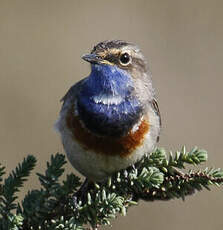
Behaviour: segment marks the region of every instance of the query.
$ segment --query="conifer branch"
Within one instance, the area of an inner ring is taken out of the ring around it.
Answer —
[[[7,229],[20,230],[39,229],[49,230],[58,229],[78,230],[87,229],[87,225],[96,230],[100,225],[109,225],[111,219],[116,218],[118,214],[125,215],[129,207],[137,204],[140,199],[147,201],[166,200],[177,198],[185,199],[186,196],[194,194],[196,191],[200,191],[204,188],[210,190],[211,185],[219,186],[223,184],[223,170],[219,168],[215,168],[202,170],[196,167],[207,160],[207,151],[195,148],[187,152],[184,146],[182,149],[174,154],[168,153],[163,149],[159,148],[136,164],[115,174],[104,183],[96,183],[92,186],[89,186],[85,194],[77,192],[81,184],[79,178],[73,174],[67,175],[66,180],[60,182],[59,179],[64,172],[65,156],[61,154],[52,155],[49,163],[47,161],[47,168],[44,174],[37,173],[41,186],[39,190],[30,190],[20,205],[15,203],[17,197],[15,194],[23,184],[36,162],[36,160],[33,156],[29,156],[20,164],[16,168],[3,183],[2,177],[5,173],[4,168],[0,164],[0,229],[6,230]],[[185,165],[190,164],[195,165],[195,169],[185,172]],[[16,215],[11,211],[16,208]]]
[[[4,184],[2,187],[2,199],[3,209],[1,214],[4,216],[5,215],[9,212],[17,207],[16,203],[13,202],[18,198],[15,194],[15,193],[19,191],[19,188],[23,186],[23,184],[27,179],[31,171],[34,167],[36,163],[36,159],[33,156],[29,155],[28,157],[23,160],[22,164],[19,164],[12,172],[6,180],[5,178]],[[1,174],[4,173],[3,171]]]

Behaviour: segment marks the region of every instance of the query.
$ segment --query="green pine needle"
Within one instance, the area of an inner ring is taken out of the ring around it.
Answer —
[[[51,156],[51,161],[49,162],[47,162],[47,168],[45,172],[45,175],[38,173],[37,174],[39,177],[40,182],[42,185],[46,190],[50,190],[53,186],[57,185],[57,182],[60,176],[63,174],[64,170],[62,167],[63,167],[66,162],[65,160],[65,156],[61,154],[57,153],[54,157],[54,155]]]
[[[5,179],[2,189],[2,208],[1,213],[3,216],[7,214],[10,210],[16,209],[17,206],[15,202],[14,202],[17,198],[18,197],[14,194],[19,191],[19,188],[23,186],[23,184],[27,179],[31,171],[34,167],[36,163],[36,160],[34,156],[30,155],[24,159],[22,163],[17,166],[15,170],[13,170],[7,179]]]

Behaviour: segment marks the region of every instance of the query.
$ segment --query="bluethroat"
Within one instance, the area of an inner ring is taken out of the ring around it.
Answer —
[[[91,64],[91,71],[90,75],[72,86],[62,99],[63,105],[56,126],[61,135],[63,145],[69,160],[75,169],[92,181],[102,181],[115,172],[125,168],[137,162],[146,154],[152,152],[159,138],[161,123],[160,114],[153,87],[150,73],[145,59],[141,51],[136,45],[120,40],[111,40],[101,42],[94,47],[90,54],[84,55],[82,58]]]

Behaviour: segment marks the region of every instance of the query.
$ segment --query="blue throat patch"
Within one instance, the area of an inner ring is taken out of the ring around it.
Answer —
[[[142,111],[142,107],[139,101],[132,94],[134,87],[131,78],[127,72],[115,66],[100,64],[102,65],[92,64],[92,69],[91,73],[83,85],[78,97],[77,107],[80,118],[89,130],[100,135],[107,136],[115,136],[119,137],[128,133],[136,122],[139,120]],[[106,100],[110,100],[110,103],[107,103]]]

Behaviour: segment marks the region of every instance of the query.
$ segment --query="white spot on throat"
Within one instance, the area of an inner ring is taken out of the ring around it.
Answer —
[[[96,103],[101,103],[107,105],[116,105],[120,104],[123,100],[123,98],[119,95],[110,95],[103,94],[99,95],[93,96],[93,101]]]

